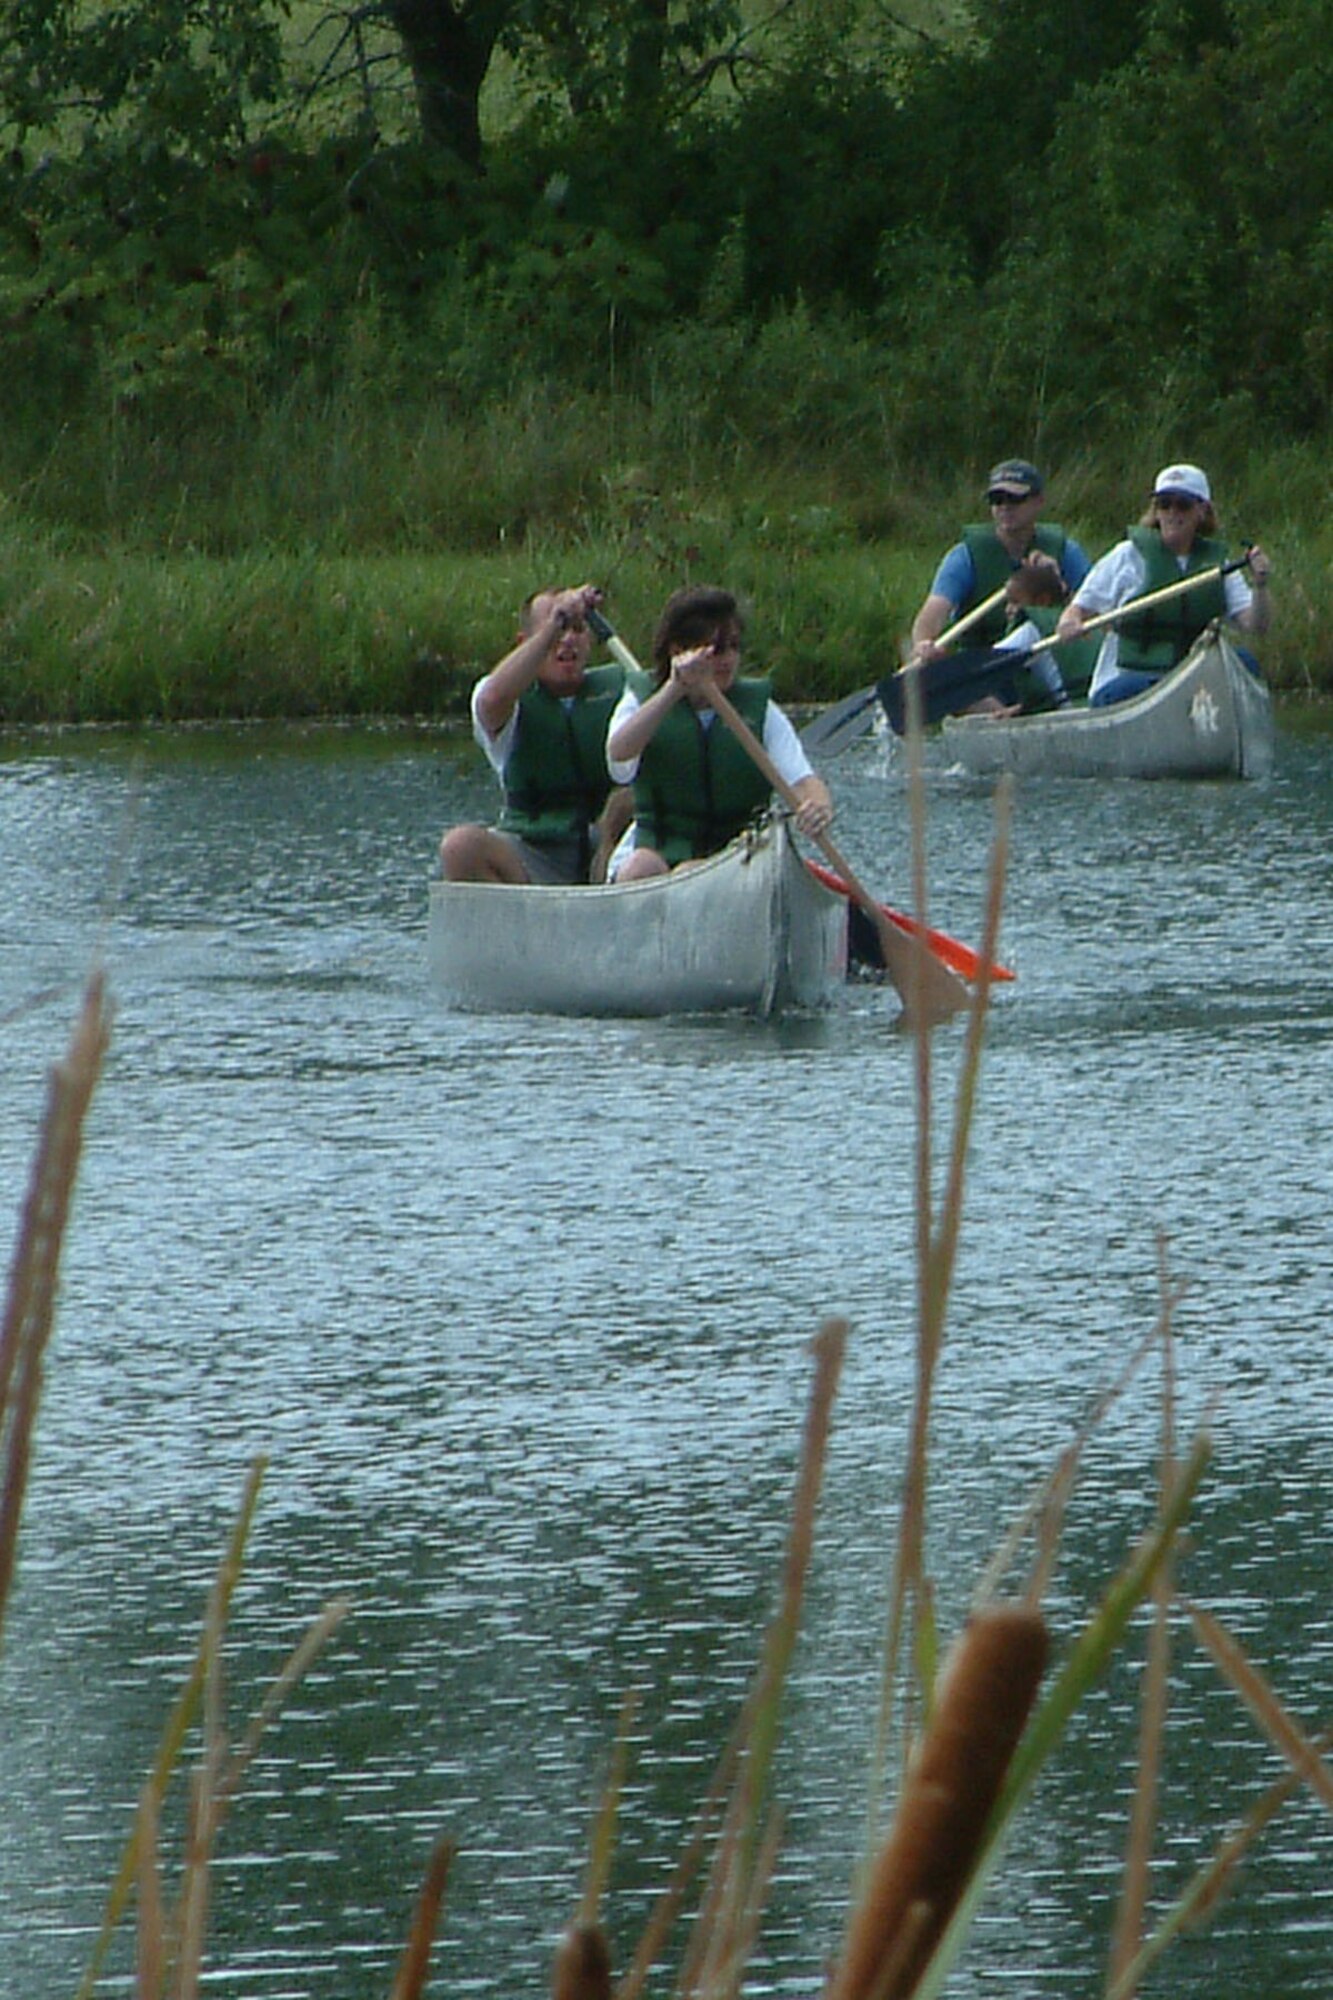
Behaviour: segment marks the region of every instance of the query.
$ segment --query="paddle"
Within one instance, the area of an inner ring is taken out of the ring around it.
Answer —
[[[824,710],[802,729],[799,739],[809,755],[819,750],[825,759],[832,758],[872,727],[874,706],[880,695],[880,682],[846,697]],[[974,626],[1000,602],[1007,590],[1007,583],[989,595],[943,632],[935,643],[947,644]]]
[[[965,649],[949,658],[930,660],[883,678],[876,688],[892,729],[901,736],[907,729],[906,676],[915,674],[920,691],[920,719],[923,727],[968,706],[977,696],[1036,656],[1062,643],[1055,632],[1025,650],[994,648]],[[1181,595],[1246,565],[1248,553],[1196,573],[1085,620],[1077,636],[1082,637],[1113,625],[1142,610]]]
[[[853,742],[859,740],[873,725],[875,704],[878,698],[878,684],[859,690],[820,711],[799,733],[801,743],[809,755],[819,754],[826,760],[836,756]]]
[[[974,982],[985,972],[993,982],[1011,982],[1017,977],[1011,969],[995,963],[987,969],[980,954],[961,941],[944,932],[924,926],[916,919],[881,902],[879,907],[885,917],[899,929],[924,941],[940,960],[965,979]],[[849,884],[830,868],[807,859],[806,865],[819,881],[835,892],[850,896]]]
[[[899,930],[861,884],[832,840],[825,834],[811,836],[877,929],[885,967],[902,1000],[906,1021],[928,1025],[948,1018],[969,1006],[971,1000],[963,983],[915,937]],[[794,814],[800,808],[794,788],[782,777],[758,739],[715,683],[708,690],[709,705],[750,756],[775,792]],[[642,672],[636,659],[600,610],[592,607],[585,613],[589,627],[628,671]]]
[[[897,990],[904,1007],[904,1018],[912,1025],[927,1025],[947,1019],[971,1003],[965,986],[919,938],[898,928],[864,887],[827,833],[817,833],[810,836],[845,882],[849,894],[875,926],[886,971]],[[800,802],[794,788],[781,777],[764,748],[715,682],[708,691],[708,702],[744,748],[773,789],[794,814]]]

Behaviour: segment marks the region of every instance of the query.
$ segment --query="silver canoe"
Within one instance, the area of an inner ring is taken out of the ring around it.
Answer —
[[[848,904],[817,881],[800,859],[784,816],[766,820],[712,858],[662,877],[603,887],[520,887],[431,881],[428,955],[434,980],[451,1003],[471,1010],[601,1015],[657,1015],[681,1012],[745,1010],[762,1015],[825,1004],[844,979]]]
[[[970,773],[1149,778],[1265,777],[1272,768],[1275,727],[1269,691],[1246,667],[1226,635],[1213,626],[1173,672],[1133,699],[1095,709],[1081,707],[1010,719],[964,716],[946,719],[941,731],[947,756]]]

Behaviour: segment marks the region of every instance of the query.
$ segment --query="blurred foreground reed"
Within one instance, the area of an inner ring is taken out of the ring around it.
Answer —
[[[843,1936],[827,1939],[827,2000],[923,2000],[940,1992],[1006,1840],[1038,1776],[1142,1608],[1151,1616],[1136,1792],[1129,1811],[1118,1916],[1102,1985],[1108,2000],[1131,2000],[1181,1930],[1204,1920],[1233,1882],[1241,1859],[1301,1785],[1333,1809],[1329,1740],[1289,1713],[1233,1635],[1205,1607],[1183,1601],[1176,1586],[1176,1556],[1209,1458],[1208,1438],[1175,1438],[1174,1288],[1161,1250],[1158,1317],[996,1552],[943,1664],[926,1555],[932,1405],[963,1208],[963,1171],[978,1088],[988,996],[983,986],[970,1013],[937,1203],[930,1032],[914,1037],[917,1106],[917,1375],[886,1621],[880,1707],[874,1722],[863,1863],[850,1889]],[[533,1940],[533,1985],[545,1977],[556,2000],[630,2000],[653,1991],[706,2000],[740,1995],[759,1942],[784,1826],[774,1773],[783,1699],[798,1635],[848,1325],[831,1319],[814,1335],[812,1381],[776,1604],[747,1697],[671,1877],[623,1966],[611,1950],[616,1837],[634,1705],[627,1699],[575,1909],[556,1947]],[[312,1622],[243,1729],[234,1734],[226,1714],[222,1670],[229,1611],[259,1497],[264,1464],[255,1463],[206,1605],[191,1669],[161,1736],[79,1994],[95,1994],[121,1921],[135,1925],[135,2000],[191,2000],[207,1979],[211,1870],[232,1802],[284,1702],[349,1610],[336,1600]],[[101,975],[91,980],[65,1058],[55,1066],[11,1268],[0,1346],[0,1637],[20,1543],[21,1514],[84,1125],[111,1030]],[[1236,1812],[1185,1891],[1149,1917],[1149,1890],[1172,1636],[1181,1625],[1193,1633],[1286,1764],[1288,1776]],[[1154,1359],[1160,1365],[1162,1429],[1158,1493],[1145,1496],[1144,1523],[1085,1616],[1057,1625],[1044,1608],[1087,1442],[1133,1379]],[[388,2000],[417,2000],[429,1990],[433,1942],[445,1911],[453,1839],[441,1837],[430,1860]],[[1002,807],[982,958],[996,957],[1006,828]],[[924,843],[916,784],[916,901],[925,915]],[[184,1816],[168,1811],[168,1783],[189,1765]],[[167,1859],[167,1821],[180,1852]]]

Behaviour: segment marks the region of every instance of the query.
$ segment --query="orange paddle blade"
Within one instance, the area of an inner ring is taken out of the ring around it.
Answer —
[[[920,924],[918,920],[882,902],[879,907],[887,918],[899,929],[922,940],[941,962],[966,980],[977,981],[987,970],[979,953],[947,933]],[[850,894],[849,885],[833,870],[807,859],[806,866],[826,887],[845,895]],[[987,975],[993,982],[1013,981],[1017,975],[1010,969],[996,963],[989,967]]]

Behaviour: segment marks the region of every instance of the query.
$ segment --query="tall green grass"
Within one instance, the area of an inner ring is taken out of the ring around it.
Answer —
[[[1157,465],[1180,455],[1208,463],[1231,540],[1262,539],[1274,557],[1276,621],[1262,656],[1274,685],[1304,693],[1333,690],[1333,472],[1321,442],[1272,442],[1259,452],[1220,417],[1214,436],[1183,435],[1167,392],[1144,404],[1139,426],[1095,432],[1085,412],[1009,411],[969,392],[966,434],[951,437],[938,384],[916,383],[861,324],[794,308],[755,326],[730,309],[724,269],[716,304],[618,362],[613,325],[578,385],[506,363],[501,323],[457,313],[437,329],[448,359],[432,376],[430,342],[392,343],[370,304],[351,313],[336,385],[317,389],[308,375],[271,399],[236,384],[217,400],[174,394],[129,405],[109,388],[53,432],[18,413],[0,438],[0,722],[378,713],[461,714],[470,680],[506,648],[521,598],[543,581],[594,578],[608,587],[617,623],[642,645],[664,598],[683,581],[709,579],[735,586],[752,604],[751,648],[787,699],[834,697],[892,665],[942,550],[979,513],[987,465],[1015,449],[1038,456],[1050,478],[1049,509],[1097,555],[1137,516]]]
[[[799,452],[786,436],[764,445],[702,426],[683,410],[582,396],[557,405],[527,395],[502,409],[449,418],[440,410],[267,410],[238,433],[70,432],[40,462],[11,473],[0,525],[0,724],[328,715],[461,716],[471,680],[507,648],[521,599],[543,581],[597,580],[607,587],[617,624],[643,648],[663,599],[683,581],[718,579],[750,602],[750,656],[765,663],[786,700],[834,698],[892,666],[940,554],[964,520],[976,518],[991,440],[969,466],[907,468],[858,439]],[[1261,650],[1272,683],[1298,693],[1333,691],[1333,513],[1319,508],[1327,477],[1320,453],[1288,445],[1218,481],[1233,531],[1261,537],[1275,558],[1275,629]],[[1051,464],[1051,510],[1096,554],[1122,531],[1168,444],[1160,436],[1133,453],[1137,468],[1115,479],[1082,458]]]

